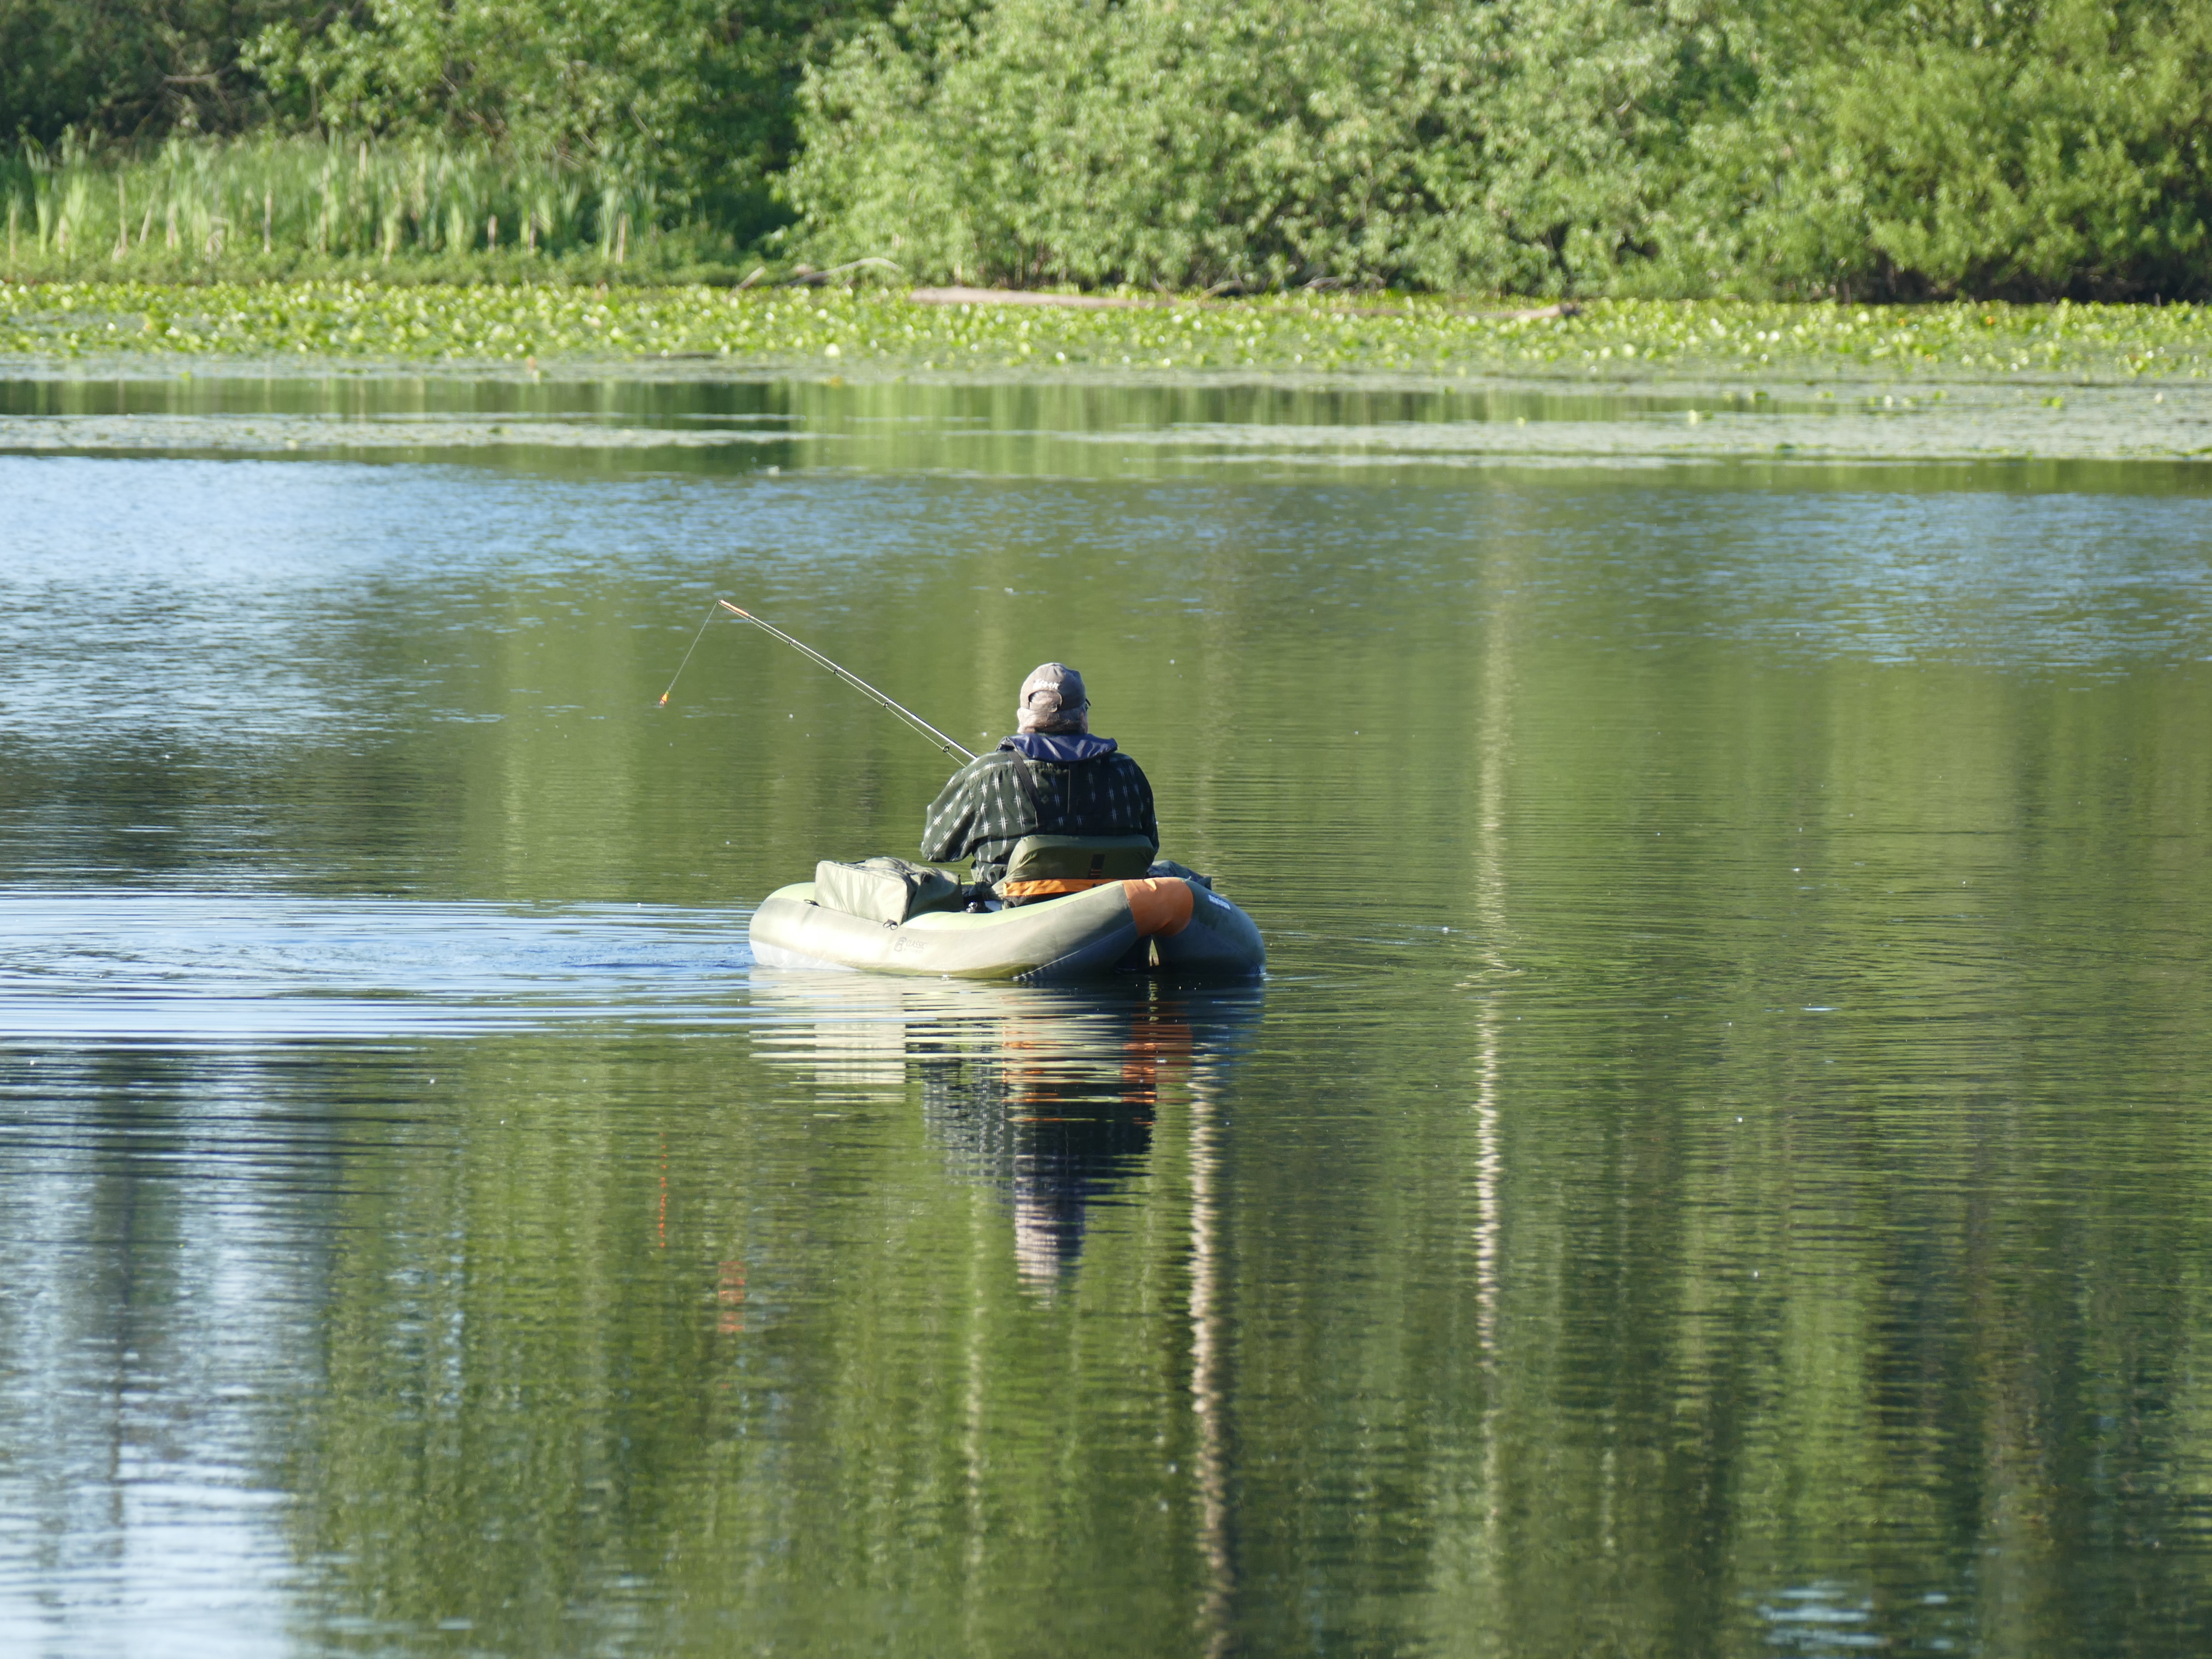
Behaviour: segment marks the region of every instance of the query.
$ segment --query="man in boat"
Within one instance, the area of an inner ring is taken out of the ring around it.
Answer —
[[[1109,738],[1092,736],[1088,726],[1089,703],[1080,673],[1060,663],[1046,663],[1032,672],[1022,685],[1015,733],[954,775],[928,810],[921,851],[922,860],[942,863],[973,857],[975,882],[995,884],[1004,875],[1011,850],[1025,836],[1146,836],[1157,853],[1159,842],[1152,793],[1143,770]]]

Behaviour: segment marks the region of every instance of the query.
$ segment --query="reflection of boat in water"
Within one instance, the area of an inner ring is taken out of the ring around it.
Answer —
[[[818,1086],[835,1094],[917,1096],[927,1138],[957,1176],[1000,1192],[1012,1214],[1016,1268],[1024,1284],[1048,1292],[1076,1267],[1090,1214],[1145,1169],[1152,1147],[1156,1115],[1181,1079],[1232,1058],[1258,1021],[1262,1000],[1256,987],[1182,992],[1138,981],[1085,990],[775,975],[757,979],[760,1006],[784,1016],[757,1036],[757,1052],[773,1063],[812,1072]]]
[[[786,886],[763,900],[750,924],[750,942],[757,959],[769,967],[861,970],[919,976],[1051,983],[1149,970],[1173,975],[1249,976],[1264,968],[1265,951],[1257,929],[1245,912],[1198,882],[1165,877],[1109,882],[1057,898],[986,911],[927,910],[893,922],[872,919],[818,903],[813,882]]]

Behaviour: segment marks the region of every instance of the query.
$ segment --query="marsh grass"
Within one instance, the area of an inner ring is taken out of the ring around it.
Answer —
[[[1953,304],[1896,307],[1740,301],[1601,301],[1570,316],[1511,316],[1458,301],[1391,297],[1379,303],[1311,295],[1109,310],[912,303],[899,289],[732,289],[527,281],[459,283],[319,281],[177,284],[131,281],[39,283],[0,289],[0,354],[44,360],[150,353],[378,362],[617,362],[688,357],[813,372],[1172,374],[1382,374],[1428,379],[1488,374],[1603,381],[1685,376],[1772,382],[1866,380],[2044,381],[2203,379],[2212,371],[2212,308],[2195,307]]]
[[[0,270],[16,280],[128,276],[182,280],[279,275],[356,273],[428,264],[457,276],[485,261],[492,276],[566,261],[628,274],[695,264],[717,243],[714,234],[665,211],[654,185],[546,156],[512,155],[435,137],[401,140],[252,137],[234,140],[175,138],[145,150],[88,147],[72,139],[48,149],[27,142],[0,161]]]

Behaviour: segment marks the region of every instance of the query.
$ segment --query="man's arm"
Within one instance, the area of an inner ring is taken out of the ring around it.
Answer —
[[[1138,811],[1139,829],[1151,840],[1156,854],[1161,845],[1157,822],[1154,799],[1148,780],[1139,766],[1133,760],[1125,759],[1129,784]]]
[[[968,857],[975,841],[981,793],[972,765],[961,770],[951,778],[927,811],[920,851],[921,860],[932,862],[953,862]]]

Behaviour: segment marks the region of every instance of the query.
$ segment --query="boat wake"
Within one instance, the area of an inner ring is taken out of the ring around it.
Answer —
[[[321,898],[258,891],[36,889],[0,890],[0,1039],[184,1045],[463,1035],[582,1019],[680,1024],[743,1023],[749,1018],[741,991],[751,966],[744,911],[607,904],[529,908],[386,898]]]

